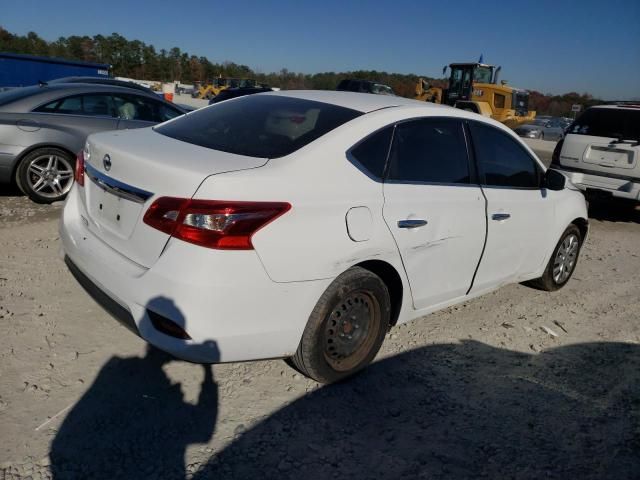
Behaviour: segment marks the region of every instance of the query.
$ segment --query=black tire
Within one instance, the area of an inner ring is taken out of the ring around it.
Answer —
[[[546,291],[555,291],[563,287],[569,280],[573,274],[578,260],[583,241],[581,232],[575,224],[571,224],[563,233],[554,250],[545,270],[543,275],[539,278],[527,282],[528,285],[534,288]],[[554,274],[554,269],[559,251],[565,241],[573,235],[577,239],[577,245],[574,259],[568,274],[565,278],[558,279]]]
[[[58,201],[64,200],[73,183],[74,176],[75,160],[68,152],[54,147],[46,147],[44,148],[39,148],[29,153],[22,158],[16,170],[15,180],[19,189],[33,201],[37,203],[48,204]],[[45,163],[48,158],[55,158],[55,173],[51,170],[52,178],[64,174],[64,178],[60,177],[58,186],[54,187],[45,186],[39,191],[34,187],[38,184],[36,179],[40,174],[34,173],[32,167],[35,162],[40,162],[38,165]]]
[[[380,349],[389,325],[391,306],[389,293],[385,284],[378,276],[367,270],[360,267],[353,267],[336,278],[323,294],[311,314],[296,353],[290,360],[296,368],[305,375],[321,383],[332,383],[353,375],[371,362]],[[349,354],[350,348],[355,350]]]

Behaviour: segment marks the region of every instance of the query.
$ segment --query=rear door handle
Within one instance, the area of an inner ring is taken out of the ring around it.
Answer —
[[[492,220],[499,221],[506,220],[510,218],[511,216],[510,214],[506,213],[496,213],[492,215]]]
[[[402,220],[398,221],[397,226],[398,224],[398,228],[403,228],[408,229],[417,228],[422,226],[427,225],[428,222],[426,220],[418,219],[409,219],[405,220]]]

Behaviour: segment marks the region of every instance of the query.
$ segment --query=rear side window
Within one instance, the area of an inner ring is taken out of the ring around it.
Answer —
[[[606,137],[613,138],[622,138],[628,140],[640,140],[640,110],[609,108],[589,108],[569,127],[567,133],[574,134]]]
[[[392,181],[456,184],[468,184],[470,180],[469,165],[462,123],[453,119],[425,119],[401,123],[396,129],[390,160],[388,179]]]
[[[95,116],[115,116],[112,99],[108,94],[89,94],[87,95],[79,95],[62,98],[37,108],[33,111],[44,113],[69,114]]]
[[[219,103],[191,113],[165,125],[154,128],[159,133],[189,143],[216,150],[247,156],[265,158],[275,158],[287,155],[312,142],[326,133],[359,116],[361,112],[339,106],[313,101],[267,94],[268,95],[251,95]]]
[[[475,122],[469,122],[474,148],[482,185],[518,188],[539,188],[542,172],[537,163],[521,145],[505,133],[493,127]]]
[[[393,133],[393,126],[383,129],[371,135],[351,150],[350,152],[357,162],[361,164],[371,175],[379,179],[382,179]]]

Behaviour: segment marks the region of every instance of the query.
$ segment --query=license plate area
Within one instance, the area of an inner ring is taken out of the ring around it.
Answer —
[[[634,151],[621,148],[615,148],[604,146],[596,146],[592,145],[587,150],[585,157],[585,163],[595,164],[604,167],[614,167],[618,168],[631,169],[635,167]]]
[[[100,230],[106,230],[122,238],[128,238],[133,231],[138,220],[142,208],[141,204],[126,199],[111,193],[95,183],[91,182],[88,198],[89,212],[92,219]]]

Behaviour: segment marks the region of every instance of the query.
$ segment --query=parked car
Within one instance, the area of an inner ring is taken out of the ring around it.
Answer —
[[[564,135],[564,130],[566,126],[561,120],[553,118],[547,120],[547,119],[538,118],[530,123],[519,126],[514,129],[517,134],[521,137],[550,140],[560,140]]]
[[[71,83],[94,84],[99,84],[124,87],[139,90],[146,93],[152,94],[156,94],[151,88],[132,81],[122,80],[109,77],[90,77],[78,76],[76,77],[65,77],[45,82],[48,84]]]
[[[242,96],[273,91],[273,89],[266,87],[249,87],[245,88],[230,88],[223,90],[214,97],[209,101],[209,105],[233,98],[241,97]]]
[[[106,130],[141,128],[171,119],[183,114],[184,110],[152,94],[139,89],[100,83],[52,83],[48,85],[19,88],[0,93],[0,184],[15,182],[19,188],[35,202],[48,203],[64,199],[73,182],[73,169],[77,152],[81,150],[88,134]]]
[[[351,375],[372,361],[390,327],[470,299],[509,283],[529,281],[539,289],[555,290],[565,285],[573,272],[588,226],[584,196],[555,171],[547,171],[532,151],[509,129],[493,120],[454,108],[394,97],[323,91],[288,91],[250,95],[200,110],[148,130],[97,133],[88,138],[61,220],[61,238],[68,268],[99,303],[149,343],[188,361],[209,363],[289,357],[301,372],[321,382],[332,382]]]
[[[551,167],[565,173],[575,185],[592,198],[607,197],[616,197],[640,202],[640,104],[625,103],[617,105],[603,105],[589,108],[567,129],[565,138],[557,144],[552,157]]]
[[[346,91],[387,95],[395,95],[393,89],[387,85],[367,80],[355,79],[345,79],[340,81],[337,87],[336,91]]]

